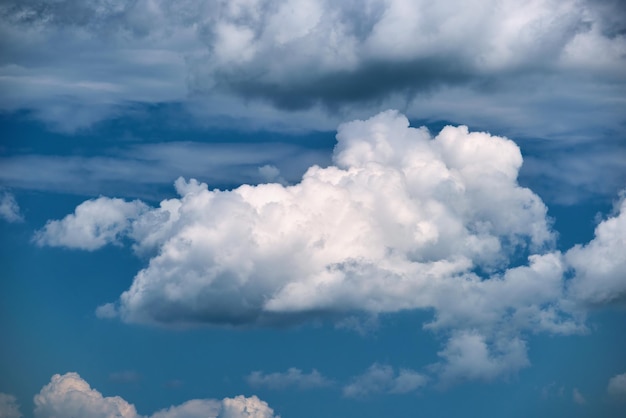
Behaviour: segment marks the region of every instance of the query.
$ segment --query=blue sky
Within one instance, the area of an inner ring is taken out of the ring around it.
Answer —
[[[528,416],[615,417],[626,412],[626,194],[626,15],[620,1],[484,1],[478,2],[271,0],[203,1],[30,0],[0,4],[0,237],[0,418],[139,418],[403,417]]]

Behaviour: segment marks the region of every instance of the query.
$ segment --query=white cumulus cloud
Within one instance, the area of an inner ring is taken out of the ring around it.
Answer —
[[[169,325],[192,324],[262,324],[287,322],[321,314],[348,316],[355,312],[373,314],[411,309],[433,309],[434,319],[425,327],[447,338],[437,369],[443,380],[492,379],[528,365],[524,332],[574,333],[585,329],[579,301],[599,292],[618,298],[625,282],[618,275],[624,264],[623,213],[607,219],[598,226],[595,239],[585,246],[575,247],[564,255],[554,249],[554,237],[543,201],[516,181],[523,158],[514,141],[482,132],[470,132],[467,127],[446,127],[434,137],[426,128],[411,128],[406,117],[389,110],[367,120],[350,122],[339,126],[332,166],[311,166],[297,185],[272,184],[244,185],[230,191],[209,190],[207,184],[179,178],[175,184],[179,197],[162,201],[159,207],[103,197],[85,202],[63,220],[49,222],[35,237],[40,244],[94,249],[124,237],[132,241],[135,252],[152,257],[147,266],[137,273],[130,288],[116,301],[98,308],[98,317],[118,317],[127,322]],[[600,269],[590,269],[578,252],[593,260],[588,266],[608,260]],[[574,273],[571,281],[563,280],[570,270]]]
[[[626,269],[626,198],[622,198],[616,207],[617,214],[603,221],[595,228],[595,238],[585,245],[577,245],[568,251],[565,255],[567,262],[575,271],[575,276],[572,280],[569,288],[572,297],[590,304],[603,304],[613,302],[624,302],[626,298],[626,277],[624,273]]]
[[[130,226],[130,219],[136,218],[139,214],[147,209],[146,205],[139,201],[127,202],[121,199],[111,199],[104,196],[94,200],[87,201],[78,206],[73,214],[68,215],[62,220],[47,222],[43,229],[36,233],[34,239],[38,245],[59,246],[89,250],[95,250],[107,244],[118,242],[119,238],[125,234]]]
[[[101,393],[94,389],[76,373],[68,373],[63,375],[56,374],[51,379],[50,383],[44,386],[34,399],[35,407],[35,417],[40,418],[80,417],[101,418],[140,418],[134,406],[118,396],[112,397],[104,397]]]
[[[35,397],[35,417],[40,418],[57,418],[78,417],[101,418],[279,418],[268,404],[255,396],[248,397],[238,396],[221,400],[207,399],[196,399],[161,410],[149,416],[139,415],[134,406],[118,396],[110,397],[104,397],[101,393],[94,389],[76,373],[67,373],[63,375],[57,374],[53,376],[50,383],[44,386]],[[14,418],[10,415],[6,418]]]
[[[365,397],[370,395],[383,393],[392,394],[403,394],[413,392],[426,385],[428,379],[425,375],[409,369],[401,369],[396,372],[391,366],[376,363],[371,366],[361,375],[354,378],[352,382],[343,388],[343,395],[347,397]]]

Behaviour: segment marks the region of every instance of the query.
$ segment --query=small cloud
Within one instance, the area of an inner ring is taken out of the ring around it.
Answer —
[[[428,378],[424,375],[409,369],[400,369],[397,374],[392,367],[388,365],[382,365],[375,363],[364,373],[354,378],[352,382],[343,388],[343,396],[357,398],[379,393],[396,394],[403,394],[415,391],[420,388],[426,385]]]
[[[377,315],[373,314],[366,317],[356,316],[350,316],[340,320],[335,324],[335,328],[339,329],[343,329],[353,331],[357,333],[362,336],[370,335],[379,328],[379,320]]]
[[[105,304],[97,307],[95,311],[96,317],[97,317],[101,319],[110,319],[114,318],[118,316],[118,312],[116,307],[114,303],[107,303]]]
[[[182,380],[178,379],[173,379],[168,381],[167,381],[164,386],[169,389],[177,389],[182,387],[184,383]]]
[[[140,201],[127,202],[121,199],[101,197],[97,199],[85,201],[76,208],[74,213],[67,215],[64,219],[48,221],[44,227],[35,233],[34,242],[40,246],[63,247],[92,251],[100,248],[108,244],[117,243],[128,231],[132,221],[148,208]]]
[[[264,181],[277,183],[284,184],[286,183],[284,178],[281,178],[280,171],[277,167],[270,164],[267,164],[259,168],[259,174]]]
[[[310,389],[324,387],[331,385],[332,381],[320,374],[317,370],[313,369],[311,373],[307,374],[296,368],[289,368],[285,373],[275,373],[265,374],[260,371],[255,371],[246,377],[248,384],[255,387],[266,387],[272,389],[296,388],[301,389]]]
[[[545,386],[541,389],[541,395],[543,399],[547,399],[555,396],[560,397],[562,398],[564,394],[564,390],[565,390],[563,386],[557,387],[555,382],[551,382],[551,383]]]
[[[19,206],[17,203],[13,194],[5,191],[0,194],[0,217],[6,221],[11,223],[22,222],[24,219],[20,212]]]
[[[583,405],[587,403],[587,401],[585,398],[577,388],[574,388],[572,394],[573,400],[576,404]]]
[[[611,396],[624,400],[626,400],[626,372],[615,376],[610,379],[608,384],[607,391]]]
[[[15,396],[8,394],[0,393],[0,418],[21,418],[22,416],[20,409]]]
[[[141,375],[138,372],[130,370],[121,371],[115,372],[109,374],[109,380],[116,382],[123,383],[133,383],[137,382],[141,379]]]

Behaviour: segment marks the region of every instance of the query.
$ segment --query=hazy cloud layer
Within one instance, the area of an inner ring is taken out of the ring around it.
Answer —
[[[346,385],[343,389],[343,395],[347,397],[363,398],[369,396],[377,394],[403,394],[415,391],[426,385],[428,378],[424,375],[413,370],[407,369],[401,369],[396,372],[390,365],[373,364],[361,375],[354,378],[350,384]]]
[[[0,393],[0,418],[21,418],[22,416],[19,406],[16,399],[13,395],[2,393]]]
[[[618,2],[537,0],[522,4],[513,0],[465,1],[439,1],[370,0],[362,2],[333,2],[325,0],[225,0],[207,3],[195,1],[54,1],[5,1],[0,8],[3,58],[0,62],[0,86],[4,93],[0,105],[3,109],[33,109],[38,117],[62,129],[73,130],[120,113],[128,103],[186,102],[206,118],[240,118],[277,127],[286,122],[281,109],[305,111],[287,122],[293,126],[332,128],[338,120],[324,110],[342,111],[344,119],[385,107],[404,105],[411,116],[456,119],[465,112],[466,122],[479,123],[482,116],[525,131],[542,129],[560,133],[570,131],[569,123],[604,126],[619,130],[624,108],[626,39],[624,33],[624,8]],[[540,119],[539,126],[529,127],[529,119]],[[65,46],[51,52],[50,44]]]
[[[276,184],[244,185],[231,191],[208,190],[206,184],[178,179],[175,186],[180,197],[162,201],[158,208],[103,197],[80,204],[75,213],[61,220],[49,222],[35,237],[42,244],[94,249],[123,235],[134,242],[134,251],[152,256],[149,265],[137,274],[132,285],[115,304],[104,305],[97,311],[100,317],[120,316],[124,321],[173,326],[183,324],[273,324],[320,315],[347,315],[355,311],[375,313],[432,308],[436,316],[426,327],[446,337],[440,363],[432,366],[444,383],[468,379],[492,379],[529,365],[523,333],[532,331],[565,334],[583,331],[584,309],[590,305],[623,298],[624,241],[626,212],[623,201],[617,205],[616,213],[598,226],[595,239],[586,245],[574,247],[564,255],[553,250],[554,238],[544,203],[531,190],[519,186],[516,179],[523,160],[518,147],[509,139],[468,131],[466,127],[445,127],[435,138],[425,129],[409,128],[407,118],[389,110],[365,121],[350,122],[339,127],[332,167],[310,167],[300,183],[290,186]],[[92,206],[113,221],[97,229]],[[116,217],[121,204],[134,208],[127,219]]]
[[[271,389],[283,389],[288,388],[311,389],[330,386],[333,382],[314,369],[308,374],[297,368],[290,368],[285,372],[264,373],[260,371],[255,371],[251,373],[246,377],[246,381],[253,387],[265,387]]]
[[[241,396],[221,400],[203,399],[195,399],[157,412],[149,416],[139,415],[134,406],[118,396],[110,397],[104,397],[101,393],[94,389],[76,373],[69,373],[62,375],[56,374],[46,386],[34,397],[35,407],[35,417],[40,418],[81,417],[98,418],[275,418],[279,418],[267,404],[254,396],[248,398]]]
[[[235,184],[271,181],[297,181],[305,168],[311,165],[329,162],[329,158],[318,151],[294,145],[281,143],[239,143],[235,144],[176,141],[164,143],[125,144],[106,150],[98,156],[39,155],[35,154],[17,155],[0,158],[0,184],[5,184],[13,188],[93,195],[109,192],[129,196],[146,195],[152,197],[159,186],[169,185],[180,176],[195,176],[210,184]],[[13,219],[18,208],[11,194],[5,193],[0,201],[0,217],[5,213]],[[31,168],[38,167],[38,171]]]

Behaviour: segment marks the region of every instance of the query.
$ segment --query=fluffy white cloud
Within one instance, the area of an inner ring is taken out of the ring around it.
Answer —
[[[279,416],[275,416],[273,409],[270,408],[267,403],[255,396],[247,397],[240,395],[233,398],[225,398],[222,402],[222,408],[217,418],[280,418]]]
[[[51,382],[44,386],[34,399],[35,407],[35,417],[40,418],[84,417],[97,418],[140,418],[134,406],[118,396],[112,397],[103,397],[101,393],[94,389],[76,373],[68,373],[63,375],[56,374],[52,377]]]
[[[87,201],[78,206],[73,214],[68,215],[62,220],[47,222],[43,229],[35,234],[34,240],[38,245],[59,246],[89,250],[94,250],[111,243],[117,243],[119,238],[125,234],[130,226],[130,220],[147,210],[147,206],[139,201],[127,202],[121,199],[111,199],[104,196],[94,200]]]
[[[286,372],[282,373],[278,372],[266,374],[260,371],[255,371],[246,377],[247,382],[252,386],[257,387],[265,387],[273,389],[293,388],[306,389],[316,388],[328,386],[333,383],[314,369],[308,374],[297,368],[289,368]]]
[[[435,366],[444,382],[467,379],[491,379],[528,365],[523,332],[574,333],[584,329],[577,300],[600,291],[618,297],[623,282],[618,274],[623,265],[623,214],[605,221],[597,229],[595,239],[585,247],[576,247],[563,255],[553,249],[554,238],[545,206],[537,195],[516,183],[522,160],[519,148],[509,139],[449,125],[434,137],[424,128],[410,128],[407,118],[390,110],[365,121],[356,121],[340,125],[331,167],[311,166],[299,183],[289,186],[278,184],[245,185],[229,191],[209,190],[206,184],[180,178],[175,184],[179,197],[162,201],[158,208],[150,208],[141,203],[102,198],[84,203],[62,221],[52,221],[36,235],[41,244],[94,248],[119,239],[123,235],[134,241],[134,251],[153,257],[115,304],[102,305],[97,312],[100,317],[120,316],[124,321],[167,325],[192,324],[260,324],[288,322],[320,314],[349,315],[355,311],[373,314],[411,309],[432,309],[436,316],[426,327],[449,338],[440,354],[443,363]],[[601,270],[587,269],[577,251],[597,260],[608,259]],[[115,213],[103,222],[93,215]],[[573,281],[563,281],[569,270],[575,271]]]
[[[163,323],[226,322],[233,323],[263,321],[292,312],[364,310],[374,312],[449,305],[447,288],[466,287],[465,293],[479,297],[489,291],[511,294],[504,287],[519,287],[517,296],[510,296],[498,306],[504,311],[519,302],[526,306],[539,286],[548,298],[555,284],[525,279],[526,275],[545,275],[543,270],[558,269],[558,261],[535,257],[530,267],[512,270],[502,279],[487,284],[469,272],[476,267],[495,272],[507,266],[510,255],[551,245],[553,238],[548,226],[545,206],[535,194],[517,184],[516,175],[522,161],[518,148],[509,140],[482,133],[469,133],[465,127],[445,128],[435,139],[424,129],[409,128],[407,119],[393,112],[385,112],[367,121],[357,121],[340,126],[334,160],[336,165],[327,168],[311,167],[298,185],[284,186],[278,184],[244,185],[232,191],[208,191],[206,184],[179,179],[175,184],[181,198],[163,201],[160,207],[136,215],[129,230],[137,251],[157,251],[149,266],[137,274],[132,287],[120,297],[120,312],[126,321]],[[459,317],[472,319],[471,312],[459,312]],[[495,320],[498,312],[489,311]]]
[[[13,194],[5,191],[0,191],[0,218],[1,218],[8,222],[19,222],[23,221],[23,216],[21,215],[19,206],[17,203]]]
[[[13,395],[2,393],[0,393],[0,418],[21,418],[22,416],[19,406],[16,399]]]
[[[575,275],[570,284],[569,289],[572,297],[580,301],[591,304],[603,304],[613,302],[624,302],[626,298],[626,279],[624,273],[626,269],[626,199],[622,192],[622,198],[616,206],[616,214],[600,223],[595,230],[595,239],[584,245],[577,245],[564,254],[568,264],[574,269]]]
[[[365,373],[354,378],[352,382],[343,388],[343,394],[347,397],[365,397],[370,395],[382,393],[395,394],[402,394],[415,391],[424,386],[427,382],[428,378],[424,375],[409,369],[401,369],[396,373],[390,365],[372,364]]]
[[[35,417],[40,418],[57,418],[78,417],[101,418],[275,418],[279,418],[267,403],[254,396],[247,398],[243,396],[238,396],[221,400],[205,399],[196,399],[188,401],[180,405],[164,409],[149,416],[145,416],[137,414],[135,407],[119,397],[103,397],[101,393],[94,389],[76,373],[68,373],[63,375],[54,375],[49,383],[41,389],[40,393],[35,396]],[[14,418],[9,414],[6,418]]]
[[[612,396],[622,399],[626,399],[626,373],[622,373],[624,374],[619,374],[614,376],[609,380],[607,388],[607,392]]]

